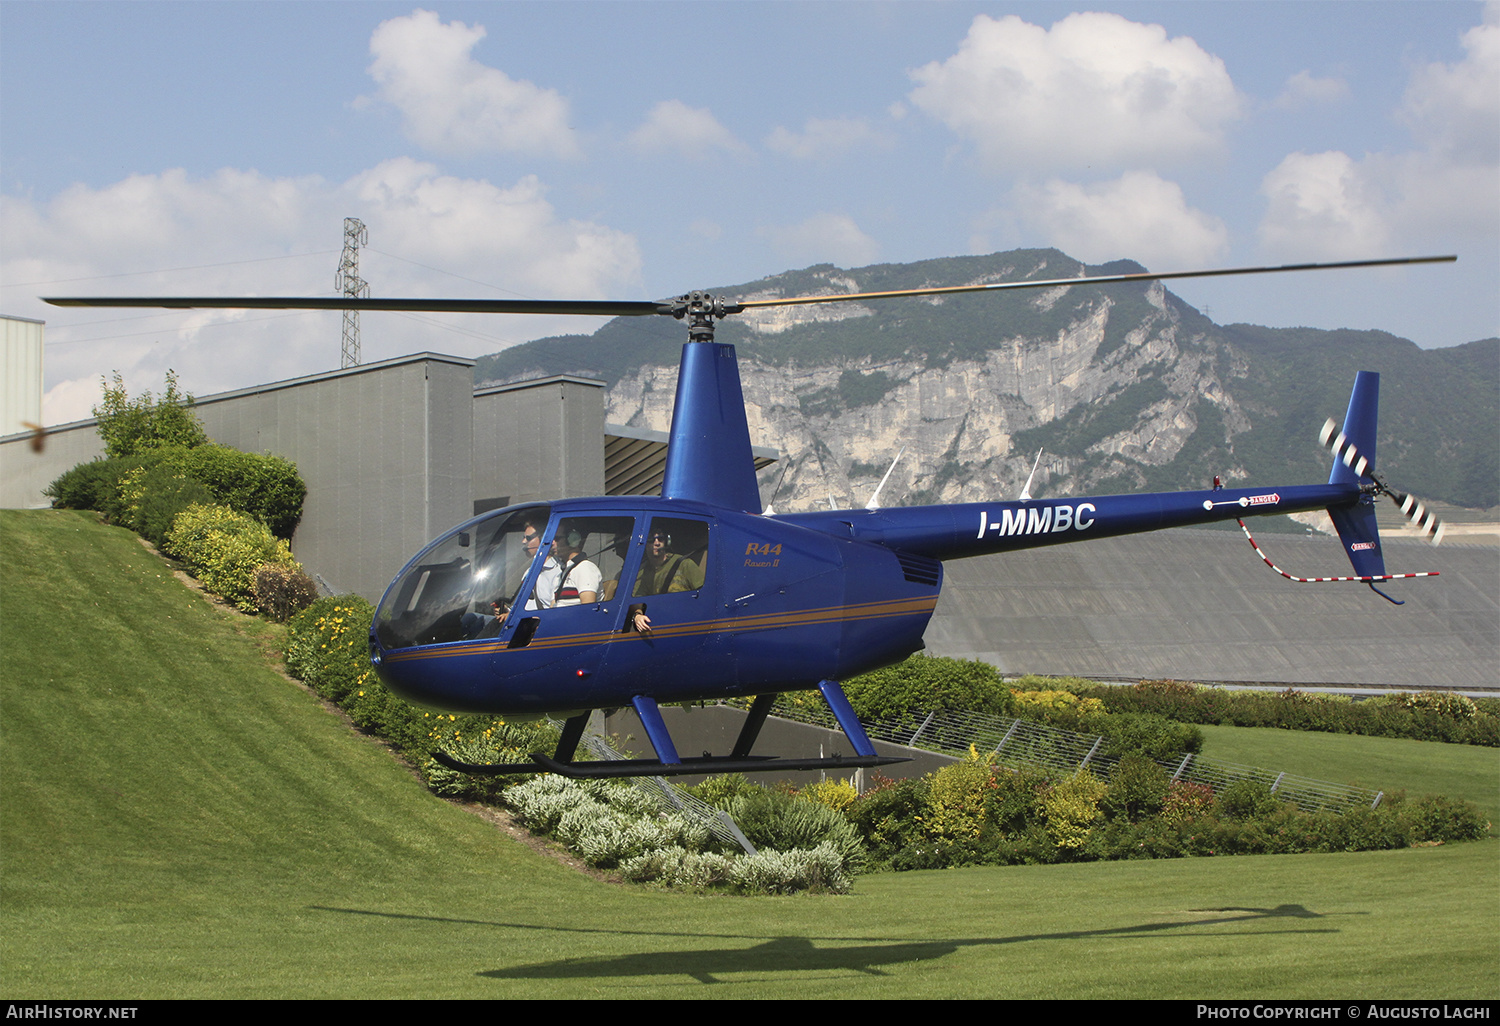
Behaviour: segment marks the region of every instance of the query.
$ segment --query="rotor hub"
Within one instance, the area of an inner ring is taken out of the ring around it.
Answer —
[[[744,307],[742,303],[727,301],[708,292],[696,290],[663,303],[663,311],[680,320],[687,320],[690,342],[712,342],[714,337],[715,319],[743,311]]]

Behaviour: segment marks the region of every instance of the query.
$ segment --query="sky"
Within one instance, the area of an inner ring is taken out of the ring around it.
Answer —
[[[359,272],[375,296],[656,299],[826,262],[846,268],[1049,245],[1092,264],[1128,257],[1156,271],[1454,253],[1458,264],[1174,283],[1171,289],[1220,323],[1383,329],[1435,348],[1500,334],[1500,2],[1217,2],[1213,3],[674,2],[184,3],[0,0],[0,314],[46,320],[44,421],[51,425],[89,416],[102,376],[120,372],[131,391],[160,390],[168,367],[198,396],[339,367],[339,313],[61,309],[41,304],[40,295],[332,295],[347,216],[367,225]],[[362,314],[365,362],[426,350],[472,358],[533,337],[597,329],[600,319]]]

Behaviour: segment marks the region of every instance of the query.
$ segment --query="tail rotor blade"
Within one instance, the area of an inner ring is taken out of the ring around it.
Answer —
[[[1338,428],[1334,419],[1328,418],[1320,431],[1318,440],[1338,460],[1362,477],[1369,476],[1376,483],[1376,494],[1384,493],[1399,507],[1402,513],[1421,536],[1435,546],[1441,543],[1447,528],[1431,509],[1416,497],[1392,488],[1375,475],[1368,462]]]

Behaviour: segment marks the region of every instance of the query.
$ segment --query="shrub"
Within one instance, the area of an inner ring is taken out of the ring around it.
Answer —
[[[165,388],[158,400],[147,390],[134,400],[130,399],[121,375],[115,371],[112,384],[101,377],[102,400],[93,410],[98,423],[98,430],[108,457],[127,457],[165,446],[193,447],[205,444],[208,440],[202,425],[191,411],[193,396],[179,391],[175,371],[166,371]]]
[[[227,446],[211,444],[175,452],[173,459],[185,474],[202,482],[210,488],[220,504],[251,514],[264,522],[278,538],[290,538],[300,520],[306,489],[294,463],[278,456],[242,452]]]
[[[276,622],[284,622],[297,612],[311,604],[317,597],[316,585],[302,570],[277,563],[266,563],[257,568],[253,576],[251,591],[257,610],[263,615]]]
[[[851,781],[835,778],[808,784],[799,790],[796,795],[800,800],[815,802],[845,814],[859,797],[858,790]]]
[[[133,460],[103,457],[86,463],[79,464],[66,471],[44,489],[43,494],[51,498],[54,508],[95,510],[107,515],[119,505],[119,488],[121,477],[136,465]]]
[[[222,506],[195,504],[179,514],[167,536],[167,552],[183,561],[208,590],[230,601],[243,610],[253,611],[255,606],[252,590],[253,574],[265,563],[275,563],[300,570],[285,541],[275,538],[265,525],[253,517]]]
[[[735,861],[732,871],[732,880],[746,891],[775,894],[788,894],[804,890],[816,892],[847,893],[852,885],[852,878],[847,869],[847,862],[834,844],[824,843],[810,849],[779,850],[767,848]]]
[[[214,503],[215,495],[208,486],[166,464],[149,467],[143,466],[126,474],[120,483],[121,501],[130,527],[160,549],[165,549],[168,535],[178,515],[194,504],[205,505]]]
[[[978,839],[986,824],[990,796],[998,789],[989,765],[975,758],[945,766],[933,775],[928,794],[926,814],[923,818],[924,832],[935,838],[955,840],[962,839]]]
[[[1066,690],[1042,690],[1013,691],[1012,695],[1018,715],[1027,716],[1054,711],[1065,710],[1081,714],[1090,714],[1104,712],[1103,702],[1095,698],[1081,698]]]
[[[1385,702],[1398,708],[1430,712],[1454,720],[1473,720],[1478,714],[1478,708],[1474,702],[1465,696],[1455,693],[1427,691],[1423,692],[1398,694],[1375,699],[1375,703]]]
[[[899,664],[856,677],[845,683],[845,690],[855,711],[861,718],[882,720],[946,709],[971,710],[1000,715],[1009,713],[1011,706],[1010,690],[1000,680],[996,669],[987,663],[917,654]]]
[[[843,815],[826,806],[806,801],[762,787],[750,787],[730,801],[726,809],[749,841],[758,848],[771,848],[781,851],[812,848],[828,842],[839,853],[844,865],[852,870],[863,868],[866,851],[855,828]]]
[[[545,721],[510,723],[495,717],[452,717],[423,713],[420,721],[428,727],[425,743],[414,747],[429,752],[441,749],[457,760],[477,765],[523,763],[530,761],[530,752],[554,750],[559,736]],[[436,794],[452,798],[500,803],[505,789],[527,779],[525,775],[473,775],[453,770],[428,757],[422,771],[428,785]]]
[[[1416,800],[1400,802],[1397,806],[1399,817],[1411,832],[1413,842],[1477,840],[1485,836],[1490,826],[1476,806],[1468,802],[1437,795],[1428,795]]]
[[[1218,796],[1215,803],[1215,811],[1222,817],[1237,820],[1248,820],[1269,814],[1278,809],[1281,803],[1270,790],[1270,785],[1253,779],[1242,779],[1229,784]]]
[[[847,815],[866,845],[871,862],[875,865],[896,868],[894,861],[900,853],[912,851],[924,837],[921,828],[921,818],[926,812],[931,776],[894,780],[877,775],[876,783],[849,808]]]
[[[1168,823],[1179,823],[1209,815],[1213,810],[1215,798],[1213,789],[1205,784],[1182,781],[1173,781],[1170,786],[1162,807],[1161,818]]]
[[[729,885],[734,877],[736,858],[724,854],[712,852],[693,852],[677,846],[673,846],[648,852],[620,862],[621,875],[628,881],[642,883],[656,883],[666,887],[677,887],[699,891]]]
[[[1290,689],[1278,693],[1250,691],[1237,692],[1174,681],[1153,680],[1129,687],[1099,685],[1072,688],[1078,695],[1099,698],[1111,713],[1134,712],[1153,713],[1186,723],[1207,723],[1234,726],[1257,726],[1408,738],[1500,747],[1500,710],[1488,701],[1475,702],[1446,692],[1423,692],[1416,695],[1401,694],[1354,702],[1346,696],[1311,694]]]
[[[746,790],[756,786],[748,781],[742,774],[725,774],[707,778],[699,784],[689,788],[689,792],[705,803],[716,808],[725,809],[731,800]]]
[[[1147,757],[1136,755],[1128,755],[1121,759],[1110,775],[1108,790],[1103,801],[1103,808],[1111,815],[1122,816],[1133,823],[1162,811],[1171,787],[1171,781],[1165,770]]]
[[[1077,775],[1051,788],[1042,795],[1041,802],[1042,810],[1046,817],[1046,827],[1048,834],[1058,849],[1082,849],[1088,839],[1093,823],[1101,817],[1099,805],[1106,791],[1106,787],[1086,770],[1081,770]]]

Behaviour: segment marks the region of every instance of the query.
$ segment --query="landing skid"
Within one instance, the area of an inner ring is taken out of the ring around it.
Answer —
[[[460,762],[440,751],[434,755],[435,760],[453,770],[474,775],[492,776],[531,773],[551,773],[575,779],[603,779],[646,776],[706,775],[741,772],[844,770],[886,765],[908,761],[899,757],[833,757],[797,759],[756,756],[745,758],[704,756],[687,758],[675,763],[644,759],[586,762],[561,761],[540,753],[532,753],[533,762],[509,764],[473,764]]]
[[[532,752],[530,763],[476,764],[462,762],[441,751],[434,754],[434,760],[453,770],[473,775],[494,776],[548,772],[576,779],[602,779],[647,776],[706,775],[724,773],[794,771],[841,771],[906,762],[906,758],[877,755],[837,681],[822,681],[818,686],[856,753],[848,757],[784,758],[749,754],[776,696],[763,694],[755,699],[730,756],[679,757],[655,701],[648,696],[637,696],[632,703],[658,756],[654,759],[577,762],[573,758],[589,714],[585,712],[567,719],[554,756]]]

